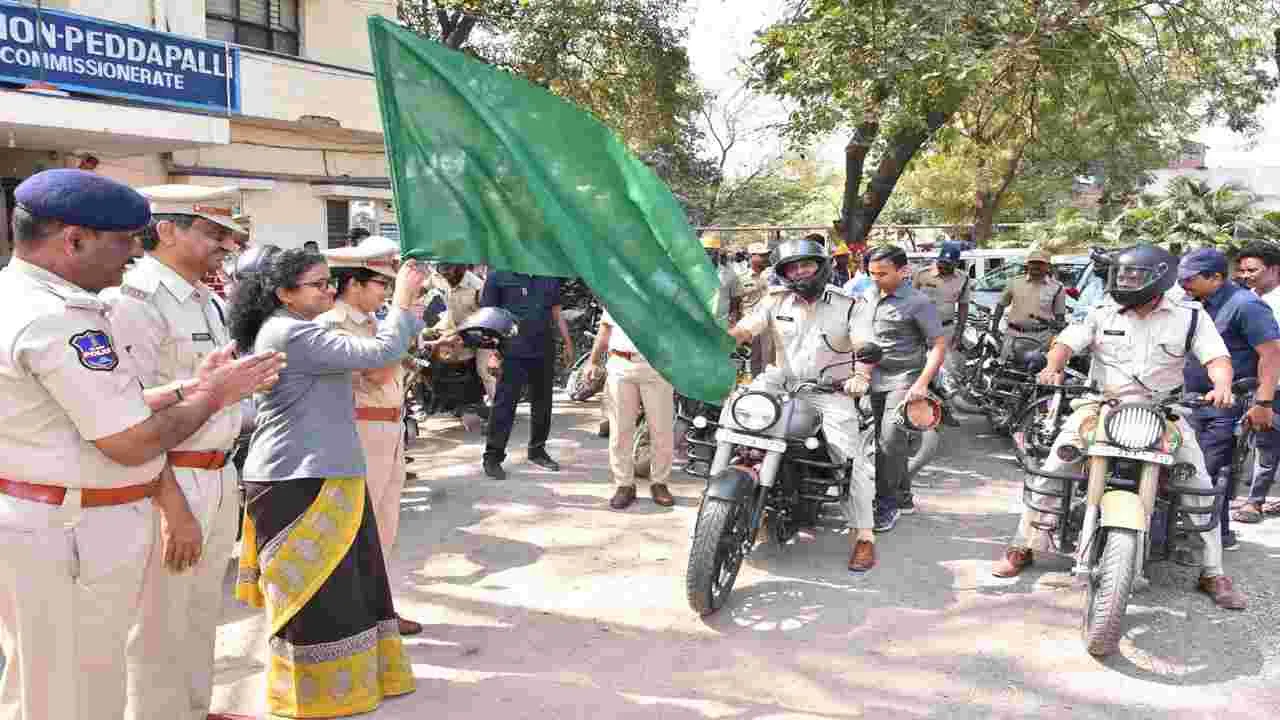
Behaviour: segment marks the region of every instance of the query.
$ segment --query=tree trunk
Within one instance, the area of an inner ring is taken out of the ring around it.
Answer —
[[[975,220],[973,227],[972,239],[978,247],[983,247],[992,235],[994,217],[998,208],[998,204],[993,193],[978,192],[976,197]]]
[[[845,163],[846,177],[840,218],[837,222],[836,231],[845,238],[846,244],[856,244],[858,241],[848,234],[853,213],[860,203],[860,186],[866,158],[871,146],[879,132],[879,122],[869,121],[858,126],[845,149],[846,154]]]
[[[847,241],[852,245],[865,243],[872,227],[891,195],[907,165],[928,139],[947,122],[956,107],[952,106],[947,109],[928,113],[923,127],[916,127],[899,130],[889,139],[886,154],[881,160],[864,193],[857,194],[861,175],[847,174],[845,188]],[[848,161],[845,168],[848,174],[849,166]]]

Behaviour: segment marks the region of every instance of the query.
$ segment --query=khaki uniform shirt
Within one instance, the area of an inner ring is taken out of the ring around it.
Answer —
[[[811,303],[785,288],[773,288],[738,325],[755,336],[767,332],[771,334],[780,368],[787,380],[816,379],[822,369],[834,363],[848,361],[855,342],[853,321],[856,301],[833,286],[829,287]],[[829,370],[822,378],[830,380],[843,380],[852,373],[852,365],[844,364]],[[823,342],[822,333],[838,352],[834,352]]]
[[[389,408],[400,408],[404,401],[403,379],[401,373],[397,372],[391,381],[383,384],[376,384],[367,379],[363,371],[355,371],[352,378],[356,407]],[[316,318],[315,322],[325,327],[359,337],[372,338],[377,335],[378,323],[374,315],[364,313],[338,299],[335,304],[334,308]]]
[[[1227,348],[1210,317],[1198,307],[1178,303],[1164,296],[1154,311],[1144,319],[1131,312],[1121,312],[1122,307],[1109,299],[1093,309],[1082,323],[1072,324],[1057,335],[1056,341],[1070,347],[1074,353],[1090,352],[1092,356],[1091,377],[1107,396],[1144,395],[1167,392],[1183,385],[1187,338],[1193,313],[1200,313],[1190,351],[1202,365],[1220,357],[1229,357]]]
[[[765,296],[769,288],[769,268],[766,267],[761,273],[757,274],[750,269],[738,275],[737,284],[741,305],[741,312],[744,317],[749,314],[752,310]]]
[[[912,279],[912,287],[929,298],[937,310],[940,323],[945,328],[951,328],[957,320],[958,305],[970,303],[970,284],[968,274],[962,270],[956,270],[948,276],[944,276],[937,272],[936,266],[919,270]]]
[[[0,479],[75,488],[110,488],[148,483],[158,476],[165,462],[162,455],[133,468],[114,463],[91,442],[119,433],[147,420],[151,415],[131,361],[114,340],[106,304],[92,294],[43,269],[14,257],[0,275],[0,351]],[[61,508],[0,495],[0,525],[48,528]],[[98,508],[95,512],[135,512],[130,505],[119,508]]]
[[[479,297],[483,287],[483,281],[470,272],[466,272],[456,288],[441,276],[434,274],[432,284],[444,292],[447,306],[446,310],[433,328],[441,333],[456,330],[466,319],[480,308]],[[463,347],[457,350],[443,353],[442,357],[446,362],[459,363],[468,361],[476,356],[475,349]]]
[[[1050,276],[1039,282],[1033,282],[1027,277],[1013,279],[1006,288],[999,304],[1009,307],[1005,316],[1008,322],[1021,326],[1042,329],[1045,324],[1052,321],[1058,316],[1065,315],[1066,307],[1066,294],[1062,284]]]
[[[128,350],[142,384],[149,388],[193,378],[206,356],[231,341],[225,322],[225,313],[210,289],[202,284],[193,285],[172,269],[149,255],[138,261],[126,274],[122,287],[104,290],[100,296],[110,307],[110,315],[116,341]],[[241,405],[236,403],[215,414],[195,433],[174,449],[197,451],[230,451],[241,430]]]
[[[740,293],[737,275],[732,268],[730,263],[725,262],[717,268],[720,284],[719,291],[717,295],[716,316],[720,321],[727,324],[730,313],[732,299],[739,297]]]

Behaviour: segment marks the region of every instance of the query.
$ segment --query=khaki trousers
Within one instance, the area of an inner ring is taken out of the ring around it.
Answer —
[[[401,498],[406,478],[403,442],[403,426],[402,422],[357,421],[357,427],[366,459],[366,486],[375,517],[384,557],[389,562],[398,532]]]
[[[138,623],[130,634],[127,653],[128,673],[128,703],[125,714],[126,720],[205,720],[211,700],[216,633],[223,607],[223,583],[236,540],[238,513],[237,472],[231,463],[220,470],[173,469],[191,510],[200,522],[205,545],[197,566],[179,574],[164,567],[159,511],[154,512],[153,531],[156,535],[146,571]]]
[[[615,483],[620,486],[634,486],[634,447],[636,422],[642,405],[649,427],[652,456],[650,472],[650,484],[664,484],[668,482],[671,471],[674,446],[674,405],[673,388],[656,370],[642,360],[634,361],[612,355],[607,364],[606,392],[610,409],[610,426],[609,445],[610,467]]]
[[[126,643],[137,614],[145,569],[152,542],[152,505],[149,499],[123,506],[79,510],[77,494],[69,495],[59,514],[75,526],[26,529],[8,517],[0,517],[0,541],[4,548],[4,561],[0,563],[0,643],[6,662],[0,686],[0,720],[98,720],[122,717],[126,702]],[[15,500],[5,506],[11,509],[25,502]]]

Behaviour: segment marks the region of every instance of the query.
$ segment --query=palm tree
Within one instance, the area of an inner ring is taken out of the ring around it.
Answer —
[[[1257,197],[1245,187],[1234,183],[1226,183],[1215,188],[1203,181],[1188,177],[1177,177],[1171,181],[1163,194],[1158,196],[1146,195],[1139,198],[1136,206],[1128,209],[1111,223],[1110,234],[1121,243],[1144,242],[1180,244],[1184,247],[1217,246],[1229,251],[1251,237],[1276,237],[1277,226],[1257,211]]]

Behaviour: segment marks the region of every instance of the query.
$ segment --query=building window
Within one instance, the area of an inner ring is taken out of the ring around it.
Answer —
[[[291,55],[299,55],[299,0],[206,0],[207,35],[209,39],[225,41]]]

